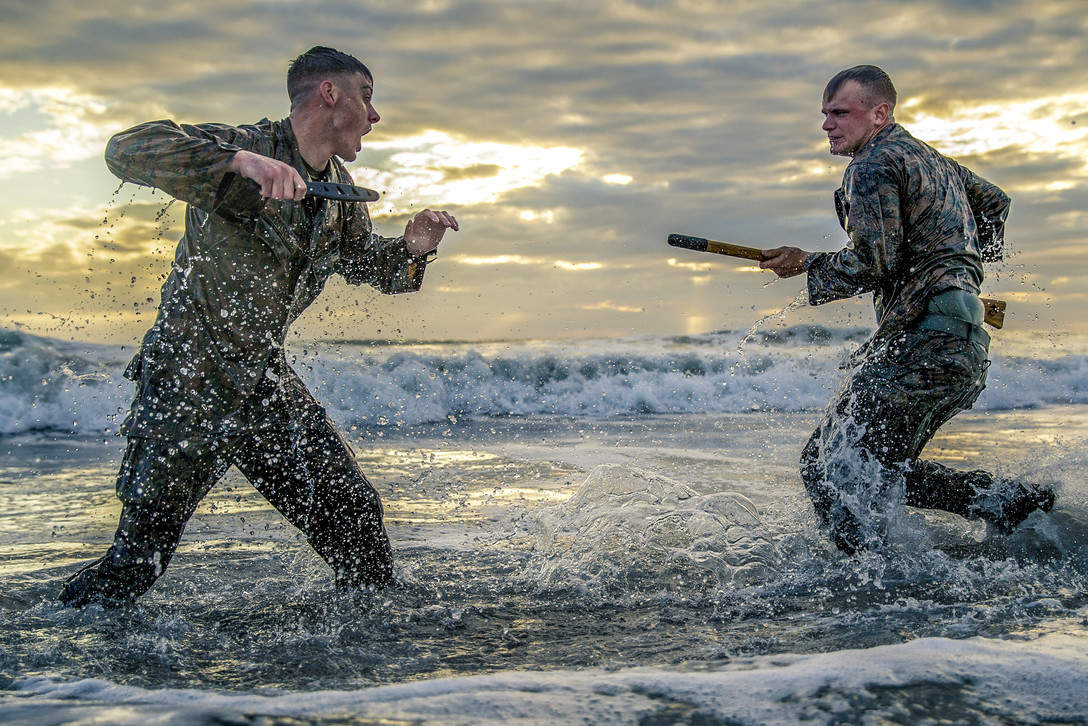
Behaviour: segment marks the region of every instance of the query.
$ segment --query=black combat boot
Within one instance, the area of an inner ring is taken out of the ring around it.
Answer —
[[[66,580],[58,596],[58,600],[63,604],[69,607],[81,608],[93,602],[99,602],[108,607],[114,607],[123,604],[120,600],[110,596],[102,589],[100,571],[108,555],[92,562],[82,568],[75,574]]]
[[[138,595],[147,590],[156,579],[155,565],[141,563],[125,568],[116,568],[115,548],[111,547],[104,556],[86,565],[64,582],[57,599],[66,606],[79,608],[91,603],[98,603],[107,608],[119,607],[133,603]]]
[[[1055,493],[1052,487],[1048,485],[1037,485],[1018,482],[1012,496],[1002,502],[1000,515],[993,518],[983,516],[1004,534],[1009,534],[1033,512],[1037,509],[1046,512],[1052,511],[1055,501]]]

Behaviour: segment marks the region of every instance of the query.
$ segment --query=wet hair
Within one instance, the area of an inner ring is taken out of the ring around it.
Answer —
[[[897,92],[888,74],[880,68],[872,65],[859,65],[841,71],[834,75],[826,85],[823,96],[825,101],[830,101],[848,81],[856,81],[868,94],[868,100],[874,105],[886,101],[893,110],[897,99]]]
[[[351,55],[323,46],[316,46],[301,54],[289,63],[287,75],[287,89],[292,109],[307,101],[313,94],[321,81],[330,76],[356,73],[360,73],[373,83],[373,76],[367,66]]]

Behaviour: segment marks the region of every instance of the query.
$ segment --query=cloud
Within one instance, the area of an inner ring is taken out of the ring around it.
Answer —
[[[494,203],[508,191],[540,185],[548,176],[560,174],[579,165],[584,151],[571,147],[556,147],[467,140],[434,129],[415,136],[367,143],[368,154],[365,167],[360,163],[352,166],[354,176],[366,179],[366,183],[383,191],[383,198],[375,207],[375,216],[392,215],[427,206],[461,206]]]
[[[1049,95],[981,104],[968,104],[952,109],[945,109],[941,116],[913,109],[908,101],[905,117],[913,133],[952,155],[983,155],[991,151],[1010,147],[1024,153],[1056,155],[1084,160],[1088,147],[1088,92]]]
[[[715,265],[710,262],[681,262],[674,258],[669,258],[666,262],[669,266],[696,272],[706,272],[714,269]]]
[[[601,310],[630,313],[644,313],[646,308],[640,307],[635,307],[615,304],[610,300],[606,300],[595,303],[579,305],[582,310],[592,311]]]
[[[611,173],[602,177],[602,181],[609,184],[614,184],[624,186],[632,182],[634,178],[629,175],[618,173]]]
[[[443,175],[443,181],[456,181],[464,179],[474,179],[497,176],[503,171],[503,167],[497,164],[476,164],[471,166],[461,167],[450,167],[438,169]]]
[[[458,255],[451,258],[454,262],[462,264],[479,266],[504,265],[512,264],[517,265],[537,265],[546,264],[546,262],[538,258],[534,258],[518,255],[499,255],[487,257],[479,257],[464,255]]]
[[[578,272],[583,271],[599,270],[604,268],[604,264],[597,262],[586,262],[576,263],[563,260],[554,260],[553,267],[566,271],[574,271]]]
[[[0,156],[6,161],[0,169],[0,178],[36,171],[46,166],[65,166],[84,159],[100,156],[106,139],[121,128],[116,122],[106,117],[107,104],[100,98],[60,88],[21,91],[0,88],[0,114],[10,117],[16,114],[29,115],[29,119],[15,125],[16,129],[31,123],[35,130],[21,130],[0,134]]]
[[[21,256],[34,258],[38,264],[53,266],[55,260],[44,251],[62,246],[81,256],[92,257],[100,255],[106,258],[131,257],[143,258],[172,250],[182,229],[181,213],[185,205],[134,199],[139,194],[147,196],[146,192],[134,191],[131,199],[117,206],[46,208],[25,208],[12,211],[6,226],[4,246],[19,249]]]
[[[597,262],[575,262],[559,259],[518,255],[499,255],[487,257],[481,257],[466,255],[456,255],[449,258],[454,262],[465,265],[480,266],[515,265],[552,268],[565,271],[576,272],[599,270],[604,269],[604,264]]]

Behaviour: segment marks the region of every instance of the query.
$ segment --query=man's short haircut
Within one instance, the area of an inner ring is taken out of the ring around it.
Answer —
[[[360,73],[373,83],[373,76],[367,66],[351,55],[323,46],[315,46],[300,55],[289,64],[287,75],[287,89],[292,109],[307,101],[315,91],[321,81],[330,76],[354,73]]]
[[[841,89],[843,85],[849,81],[856,81],[869,95],[869,100],[874,106],[883,101],[887,102],[893,110],[897,99],[897,92],[888,74],[880,68],[872,65],[859,65],[841,71],[834,75],[825,88],[823,97],[825,101],[830,101]]]

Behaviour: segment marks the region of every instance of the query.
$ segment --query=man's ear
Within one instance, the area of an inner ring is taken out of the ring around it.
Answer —
[[[324,106],[333,106],[339,95],[339,90],[331,80],[325,79],[319,84],[318,93]]]
[[[876,125],[882,125],[888,120],[891,114],[891,109],[890,104],[885,101],[882,101],[873,108],[872,112],[874,121]]]

